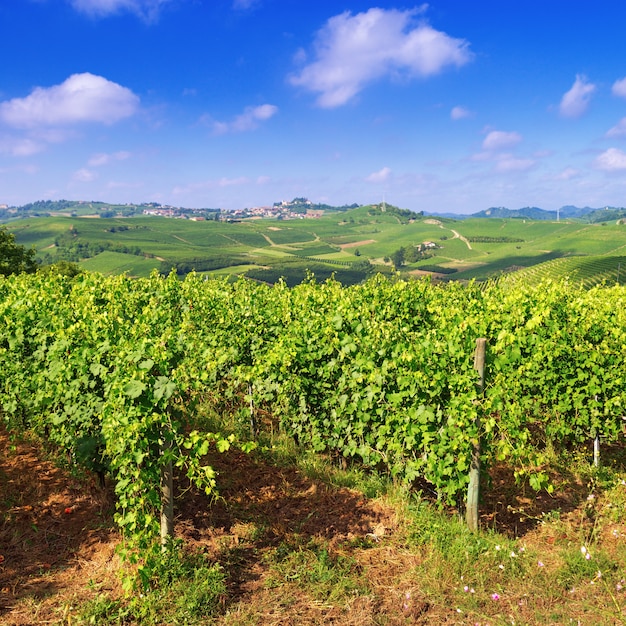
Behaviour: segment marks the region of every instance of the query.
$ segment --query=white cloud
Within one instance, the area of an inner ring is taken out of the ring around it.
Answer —
[[[513,147],[522,141],[522,136],[516,132],[497,131],[495,130],[488,133],[483,142],[482,146],[484,150],[490,151],[497,151]]]
[[[301,70],[299,74],[290,77],[290,84],[318,93],[317,104],[322,107],[331,108],[346,104],[370,83],[386,76],[425,77],[438,74],[449,66],[462,66],[473,58],[467,41],[453,38],[422,22],[415,26],[412,22],[415,14],[426,9],[425,8],[402,11],[393,9],[387,10],[376,8],[354,15],[347,11],[329,19],[323,28],[318,32],[314,43],[316,59]]]
[[[612,89],[612,93],[617,96],[621,97],[626,98],[626,78],[618,80],[613,84]]]
[[[595,159],[594,166],[598,169],[609,172],[626,170],[626,153],[616,148],[610,148],[600,155]]]
[[[51,126],[65,126],[83,122],[96,122],[109,125],[132,115],[138,110],[139,98],[128,89],[106,79],[89,73],[72,75],[62,83],[48,88],[37,87],[26,98],[17,98],[0,103],[0,121],[12,127],[24,129]]]
[[[563,170],[556,176],[556,180],[563,180],[567,181],[578,177],[581,175],[581,171],[574,168],[568,167]]]
[[[29,138],[0,137],[0,153],[9,154],[12,156],[21,157],[28,157],[43,151],[46,147],[45,143]]]
[[[76,171],[72,176],[72,180],[78,182],[91,182],[97,178],[97,176],[93,171],[83,168]]]
[[[250,179],[246,177],[242,176],[241,177],[233,178],[222,177],[216,183],[218,187],[225,187],[238,186],[250,183]]]
[[[365,179],[367,182],[374,183],[380,183],[384,182],[388,180],[391,174],[391,169],[388,167],[384,167],[380,170],[372,173],[368,175]]]
[[[618,122],[619,123],[607,131],[606,136],[610,138],[621,137],[626,136],[626,118],[623,118]]]
[[[578,118],[587,111],[591,97],[596,90],[596,86],[588,81],[584,75],[577,75],[574,83],[570,90],[563,95],[559,108],[561,116],[571,118]]]
[[[70,0],[73,7],[77,10],[93,17],[104,17],[125,11],[134,13],[146,21],[154,21],[157,17],[162,7],[171,0]]]
[[[519,158],[509,154],[501,154],[496,161],[496,171],[503,173],[525,171],[531,168],[535,165],[535,161],[533,159],[523,158]]]
[[[493,164],[494,172],[501,173],[522,172],[530,169],[536,165],[536,158],[541,157],[540,153],[534,154],[535,158],[519,157],[509,151],[519,144],[523,139],[520,133],[513,131],[507,131],[491,130],[486,136],[482,144],[482,151],[472,155],[471,160],[475,162],[489,162]]]
[[[193,183],[183,186],[180,185],[173,188],[172,193],[178,195],[191,193],[201,191],[232,187],[236,187],[251,184],[253,181],[249,178],[241,175],[240,177],[234,178],[223,177],[219,179],[214,179]]]
[[[231,132],[243,132],[253,130],[258,127],[260,122],[268,120],[278,112],[278,107],[270,104],[265,104],[254,107],[247,107],[242,114],[238,115],[232,122],[223,122],[211,120],[208,116],[204,116],[201,121],[208,122],[212,125],[214,134],[225,134]]]
[[[144,183],[140,182],[133,183],[116,181],[109,181],[106,186],[109,189],[139,189],[144,187]]]
[[[88,162],[88,166],[93,167],[98,167],[103,166],[113,161],[119,161],[129,159],[132,153],[125,151],[120,151],[115,153],[110,154],[104,153],[100,153],[92,155]]]
[[[472,113],[464,107],[460,106],[455,106],[451,111],[450,116],[452,120],[459,120],[471,117]]]

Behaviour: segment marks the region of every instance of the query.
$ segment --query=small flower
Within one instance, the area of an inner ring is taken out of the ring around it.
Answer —
[[[540,560],[538,560],[537,564],[540,568],[544,567],[544,563]]]
[[[496,601],[500,600],[500,595],[498,593],[494,593],[491,595],[491,599],[494,601]]]
[[[587,561],[591,559],[591,556],[589,552],[585,546],[581,546],[581,553]]]
[[[587,501],[593,501],[595,498],[594,494],[589,494],[587,497]]]
[[[590,560],[591,558],[591,556],[588,552],[585,556],[586,561],[587,560]]]
[[[513,551],[510,552],[510,557],[512,558],[516,558],[518,555]]]
[[[409,593],[408,590],[405,594],[405,601],[403,604],[403,609],[404,611],[408,611],[409,609],[409,604],[411,597],[410,591]]]
[[[624,587],[623,583],[625,582],[622,580],[616,584],[616,589],[617,591],[621,591]]]
[[[504,566],[503,564],[499,564],[498,568],[501,570],[504,570]]]
[[[495,548],[496,551],[498,551],[502,548],[501,547],[500,545],[496,545]]]
[[[469,592],[469,586],[465,585],[463,589],[465,593]]]
[[[613,529],[612,531],[612,535],[615,537],[619,537],[620,534],[618,530],[617,529]]]

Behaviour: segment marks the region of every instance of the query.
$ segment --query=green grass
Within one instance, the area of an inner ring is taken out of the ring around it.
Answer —
[[[287,585],[294,585],[315,600],[334,603],[347,601],[351,596],[369,593],[367,581],[360,571],[355,559],[338,554],[332,554],[322,541],[311,540],[306,545],[282,543],[267,555],[266,562],[270,564],[270,571],[265,582],[267,589],[280,589]]]
[[[291,251],[295,256],[306,257],[312,257],[334,255],[338,252],[337,248],[324,243],[320,244],[306,245],[296,250]]]
[[[131,276],[136,277],[145,277],[149,275],[153,269],[158,269],[162,263],[155,259],[147,259],[143,257],[127,254],[109,251],[105,251],[94,257],[85,260],[80,263],[80,267],[85,270],[103,273],[104,274],[116,274],[127,273]]]
[[[298,228],[297,226],[284,226],[282,224],[271,229],[265,227],[262,232],[276,245],[287,245],[305,242],[314,241],[316,237],[305,229]]]
[[[209,564],[201,554],[192,555],[182,553],[178,547],[174,552],[163,556],[159,573],[149,590],[135,593],[127,598],[111,598],[103,594],[80,608],[79,617],[82,623],[98,625],[135,623],[150,626],[158,626],[165,623],[182,624],[204,624],[217,614],[221,602],[226,595],[225,574],[218,564]]]

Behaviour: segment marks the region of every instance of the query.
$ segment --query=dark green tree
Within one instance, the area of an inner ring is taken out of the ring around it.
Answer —
[[[52,264],[42,265],[39,271],[45,274],[56,274],[70,277],[74,277],[84,272],[83,271],[78,264],[64,260],[59,260]]]
[[[16,244],[14,234],[7,231],[6,227],[0,227],[0,275],[7,275],[25,272],[32,273],[36,271],[38,266],[35,257],[35,249],[26,250],[23,246]]]
[[[392,253],[391,257],[390,257],[395,269],[399,269],[405,262],[406,256],[406,252],[404,248],[401,248]]]
[[[366,274],[370,274],[374,271],[374,267],[368,259],[363,259],[352,263],[351,268],[354,271],[362,272]]]

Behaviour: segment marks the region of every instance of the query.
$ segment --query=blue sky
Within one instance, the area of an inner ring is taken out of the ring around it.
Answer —
[[[568,204],[597,207],[626,206],[626,4],[612,0],[582,1],[434,0],[428,4],[392,2],[273,0],[1,0],[0,11],[0,204],[19,205],[41,199],[98,200],[123,203],[156,202],[187,207],[245,208],[300,196],[330,204],[387,202],[413,210],[471,213],[493,206],[557,208]]]

